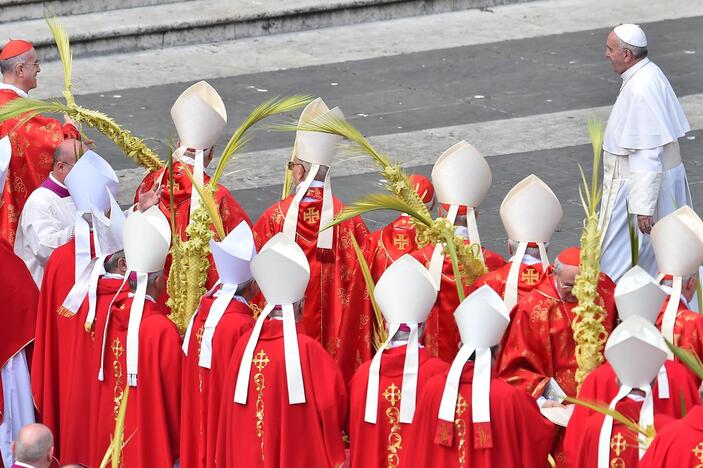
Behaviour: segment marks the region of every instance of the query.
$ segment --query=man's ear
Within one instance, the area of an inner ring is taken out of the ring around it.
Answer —
[[[127,258],[123,257],[119,259],[118,260],[118,271],[122,274],[126,273],[127,270],[126,259]]]

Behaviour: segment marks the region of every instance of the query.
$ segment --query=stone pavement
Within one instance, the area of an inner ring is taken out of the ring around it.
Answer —
[[[426,16],[148,52],[76,59],[74,87],[82,106],[103,110],[149,141],[165,156],[166,141],[174,134],[168,111],[178,93],[195,80],[206,79],[223,94],[228,110],[231,131],[257,103],[274,96],[301,93],[322,96],[330,105],[339,105],[350,120],[377,145],[409,170],[428,174],[440,153],[461,138],[469,141],[489,157],[494,183],[480,211],[481,238],[488,247],[504,253],[505,234],[498,216],[499,203],[513,184],[533,172],[549,183],[564,205],[565,217],[552,242],[553,251],[578,242],[583,214],[578,203],[579,164],[590,169],[591,152],[584,122],[590,115],[605,120],[618,91],[620,82],[603,55],[607,31],[620,22],[641,22],[649,38],[650,57],[664,69],[684,106],[694,130],[681,143],[695,204],[701,205],[703,116],[702,48],[703,38],[703,3],[680,0],[661,2],[586,0],[551,0],[471,11]],[[279,196],[284,163],[289,156],[294,135],[263,129],[230,167],[226,185],[254,219]],[[332,173],[334,193],[346,202],[379,188],[377,173],[367,160],[340,155]],[[127,204],[142,174],[104,138],[96,138],[98,149],[118,170],[123,181],[120,201]],[[59,95],[62,84],[58,63],[43,64],[37,96]],[[374,213],[366,219],[374,229],[395,216],[391,213]]]

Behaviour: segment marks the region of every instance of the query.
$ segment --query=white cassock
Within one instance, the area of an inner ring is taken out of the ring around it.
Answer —
[[[14,251],[26,264],[36,284],[40,287],[47,260],[53,251],[70,240],[74,231],[76,212],[75,204],[69,195],[66,187],[50,175],[50,179],[30,194],[22,211],[16,236]]]
[[[20,429],[25,425],[35,422],[34,407],[29,371],[24,348],[7,361],[0,370],[0,374],[3,393],[4,406],[2,417],[3,422],[0,426],[0,452],[4,466],[9,468],[14,463],[11,448],[11,442],[16,439]]]
[[[606,127],[603,146],[603,195],[600,214],[600,225],[603,233],[602,238],[601,270],[610,276],[616,282],[631,266],[631,247],[628,223],[628,217],[639,237],[639,265],[654,277],[657,273],[657,265],[648,235],[641,234],[637,226],[637,215],[652,215],[655,222],[681,206],[691,204],[691,197],[679,149],[678,138],[683,137],[690,127],[682,108],[669,82],[659,67],[648,59],[644,58],[621,75],[623,82],[619,95],[613,107]]]

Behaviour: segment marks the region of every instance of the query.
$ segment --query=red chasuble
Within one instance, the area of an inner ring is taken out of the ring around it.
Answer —
[[[302,324],[307,335],[321,342],[324,348],[335,358],[340,345],[338,331],[343,313],[350,305],[351,297],[352,274],[357,261],[351,239],[353,235],[359,245],[363,245],[368,231],[361,217],[356,217],[334,227],[333,245],[331,250],[322,250],[317,248],[317,241],[323,192],[322,188],[310,188],[305,196],[315,199],[311,201],[300,201],[296,241],[305,253],[310,265],[310,280],[306,290]],[[272,237],[283,230],[285,216],[294,197],[290,196],[284,200],[278,202],[264,212],[254,226],[253,231],[257,252]],[[338,214],[344,205],[334,197],[334,214]],[[255,302],[260,307],[264,304],[261,294]]]
[[[666,361],[665,365],[668,377],[670,398],[664,399],[659,399],[659,388],[656,379],[652,389],[655,415],[665,415],[677,419],[685,415],[687,411],[700,403],[700,397],[698,393],[696,379],[686,367],[676,361]],[[614,371],[609,363],[606,362],[595,370],[585,379],[578,396],[580,400],[591,402],[607,407],[619,391],[619,385]],[[566,431],[564,446],[566,458],[570,466],[580,466],[576,462],[584,430],[590,417],[597,413],[582,406],[576,405]]]
[[[183,240],[187,239],[186,229],[189,223],[191,193],[193,189],[192,184],[188,178],[181,162],[175,162],[173,174],[174,182],[174,201],[175,225]],[[251,222],[247,214],[233,197],[227,188],[222,185],[218,184],[215,199],[225,232],[228,233],[242,221],[244,221],[251,226]],[[155,182],[161,181],[164,188],[158,207],[170,222],[171,218],[169,178],[169,171],[165,168],[147,174],[137,190],[134,201],[138,204],[140,192],[151,189]],[[214,262],[210,256],[210,268],[208,272],[208,278],[205,287],[209,289],[215,284],[218,278]],[[169,253],[164,271],[168,274],[171,264],[171,257]],[[204,173],[204,183],[209,183],[210,177]],[[189,166],[192,173],[193,167]]]
[[[3,279],[3,286],[0,290],[0,302],[2,306],[0,313],[4,326],[0,328],[0,368],[4,367],[10,359],[27,346],[35,338],[36,310],[38,298],[38,290],[24,262],[14,254],[12,248],[5,240],[0,238],[0,265],[2,265]],[[0,382],[0,423],[2,423],[4,411],[4,403],[2,386]],[[30,360],[31,356],[27,354],[27,359]]]
[[[1,186],[2,200],[0,207],[0,237],[13,244],[21,212],[29,195],[48,177],[53,165],[53,155],[55,148],[66,138],[80,139],[80,134],[73,125],[61,125],[58,120],[38,115],[18,126],[21,118],[16,118],[0,123],[0,138],[9,135],[12,148],[12,157],[10,163],[4,193]],[[0,89],[0,107],[19,97],[14,91],[7,89]]]
[[[674,334],[674,344],[695,354],[701,359],[703,359],[703,315],[690,310],[680,301],[677,312],[673,330]],[[663,316],[670,299],[670,297],[665,300],[655,324],[661,331]]]
[[[246,406],[233,402],[234,391],[241,361],[250,333],[245,334],[239,341],[234,351],[226,377],[225,389],[222,395],[220,426],[217,446],[216,467],[262,467],[266,468],[291,467],[339,467],[344,463],[345,453],[342,432],[347,416],[347,393],[340,371],[333,360],[317,342],[301,332],[297,334],[306,402],[302,404],[289,405],[284,358],[283,322],[279,320],[267,320],[263,325],[253,358]]]
[[[139,331],[139,361],[137,387],[130,387],[124,431],[125,440],[131,438],[122,451],[122,465],[131,468],[171,468],[178,457],[180,419],[179,415],[182,354],[179,335],[175,326],[167,317],[169,309],[146,299],[144,306],[143,315]],[[97,427],[92,432],[96,447],[102,447],[102,453],[98,450],[91,450],[102,456],[110,441],[110,436],[114,431],[115,421],[127,383],[126,352],[127,333],[132,297],[124,297],[114,303],[107,324],[107,337],[104,361],[104,380],[95,382],[94,397],[96,401],[96,412],[93,416]],[[99,466],[99,459],[94,459],[92,466]]]
[[[609,466],[619,468],[637,467],[639,463],[639,441],[636,433],[617,421],[614,421],[609,445],[610,447]],[[605,415],[595,413],[589,417],[581,428],[579,436],[579,441],[572,466],[577,467],[598,467],[598,450],[599,436]],[[638,421],[640,412],[643,402],[634,400],[626,396],[624,399],[617,403],[615,409],[634,421]],[[673,420],[671,416],[655,413],[654,422],[655,431],[658,431]]]
[[[640,462],[640,468],[690,467],[697,467],[703,464],[703,408],[699,405],[692,408],[688,414],[681,420],[671,422],[662,430],[658,432],[647,452]]]
[[[445,256],[442,272],[441,285],[436,301],[425,324],[424,337],[424,344],[432,356],[440,358],[447,362],[452,362],[459,348],[460,337],[453,314],[459,304],[459,299],[451,261],[448,256]],[[505,260],[498,254],[483,248],[483,253],[486,266],[490,272],[506,264]],[[429,245],[424,248],[415,252],[413,256],[419,260],[422,264],[428,267],[434,250],[434,245]],[[464,284],[464,291],[467,295],[471,288],[472,284]]]
[[[505,288],[512,263],[508,262],[502,266],[481,276],[471,285],[470,292],[474,291],[483,285],[487,285],[493,289],[497,294],[504,298]],[[519,268],[518,279],[518,302],[527,293],[534,289],[540,282],[543,276],[543,268],[541,263],[537,263],[532,265],[521,263]]]
[[[522,389],[537,398],[542,395],[544,389],[550,378],[554,378],[566,395],[575,396],[577,388],[575,377],[577,366],[575,355],[575,346],[571,324],[574,319],[573,310],[577,303],[569,303],[561,301],[555,286],[555,278],[551,266],[542,280],[534,290],[524,296],[512,312],[512,322],[502,342],[502,355],[498,368],[500,377],[509,383]],[[604,325],[609,334],[614,327],[616,316],[613,296],[615,285],[606,275],[601,274],[598,289],[601,305],[605,308],[606,314]]]
[[[215,297],[209,296],[202,298],[192,326],[188,348],[188,354],[184,358],[182,380],[181,416],[184,423],[181,427],[180,442],[180,464],[185,467],[205,467],[211,459],[214,464],[214,459],[224,376],[235,346],[241,336],[252,328],[254,323],[249,306],[235,299],[230,302],[216,327],[212,343],[212,354],[211,369],[199,367],[200,347],[205,324]]]
[[[415,415],[419,436],[407,443],[406,466],[419,468],[433,466],[448,468],[458,467],[493,468],[511,467],[538,468],[545,467],[554,432],[554,426],[542,416],[534,400],[527,394],[496,378],[490,381],[490,420],[492,448],[476,448],[472,418],[472,386],[474,363],[468,362],[462,372],[453,424],[437,419],[447,376],[447,372],[431,378],[424,388]]]
[[[99,365],[96,366],[102,344],[102,332],[108,308],[123,282],[121,279],[100,277],[97,284],[96,321],[101,320],[100,333],[86,332],[84,326],[88,311],[88,303],[86,298],[73,319],[76,326],[72,342],[66,344],[69,353],[76,358],[67,363],[66,377],[61,377],[65,390],[65,406],[61,406],[60,421],[61,457],[63,463],[72,463],[90,466],[91,456],[90,433],[86,433],[86,421],[90,421],[88,426],[93,423],[92,408],[95,384],[97,378]],[[129,285],[124,285],[122,295],[126,297]],[[102,453],[98,456],[103,457],[106,447],[102,447]]]
[[[352,278],[350,306],[343,311],[340,328],[340,345],[337,356],[337,360],[344,376],[345,382],[349,382],[357,368],[364,362],[372,358],[375,351],[373,347],[373,337],[376,320],[374,312],[360,267],[357,263],[354,268]],[[401,216],[382,229],[371,233],[361,247],[375,284],[390,264],[405,254],[413,252],[417,249],[416,238],[416,231],[408,216]]]
[[[420,436],[416,416],[412,424],[399,423],[400,401],[406,350],[406,346],[399,346],[383,352],[380,370],[377,421],[375,425],[364,421],[370,361],[366,362],[359,367],[350,384],[350,410],[349,427],[351,467],[385,467],[389,466],[400,467],[405,466],[410,457],[406,452],[411,440]],[[416,396],[416,402],[420,399],[430,377],[448,372],[448,365],[439,359],[431,357],[426,348],[420,348],[419,353],[419,365]]]

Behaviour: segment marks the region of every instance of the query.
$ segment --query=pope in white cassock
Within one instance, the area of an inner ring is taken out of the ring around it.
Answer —
[[[630,222],[639,238],[639,265],[654,277],[657,272],[656,262],[648,236],[654,223],[679,207],[691,204],[691,198],[679,149],[678,138],[683,137],[690,127],[675,93],[661,69],[647,58],[647,42],[645,34],[638,25],[624,24],[615,28],[608,37],[605,56],[622,79],[622,86],[607,123],[603,146],[604,187],[600,216],[600,225],[603,232],[602,243],[601,270],[617,281],[631,266],[631,246],[629,228]]]

